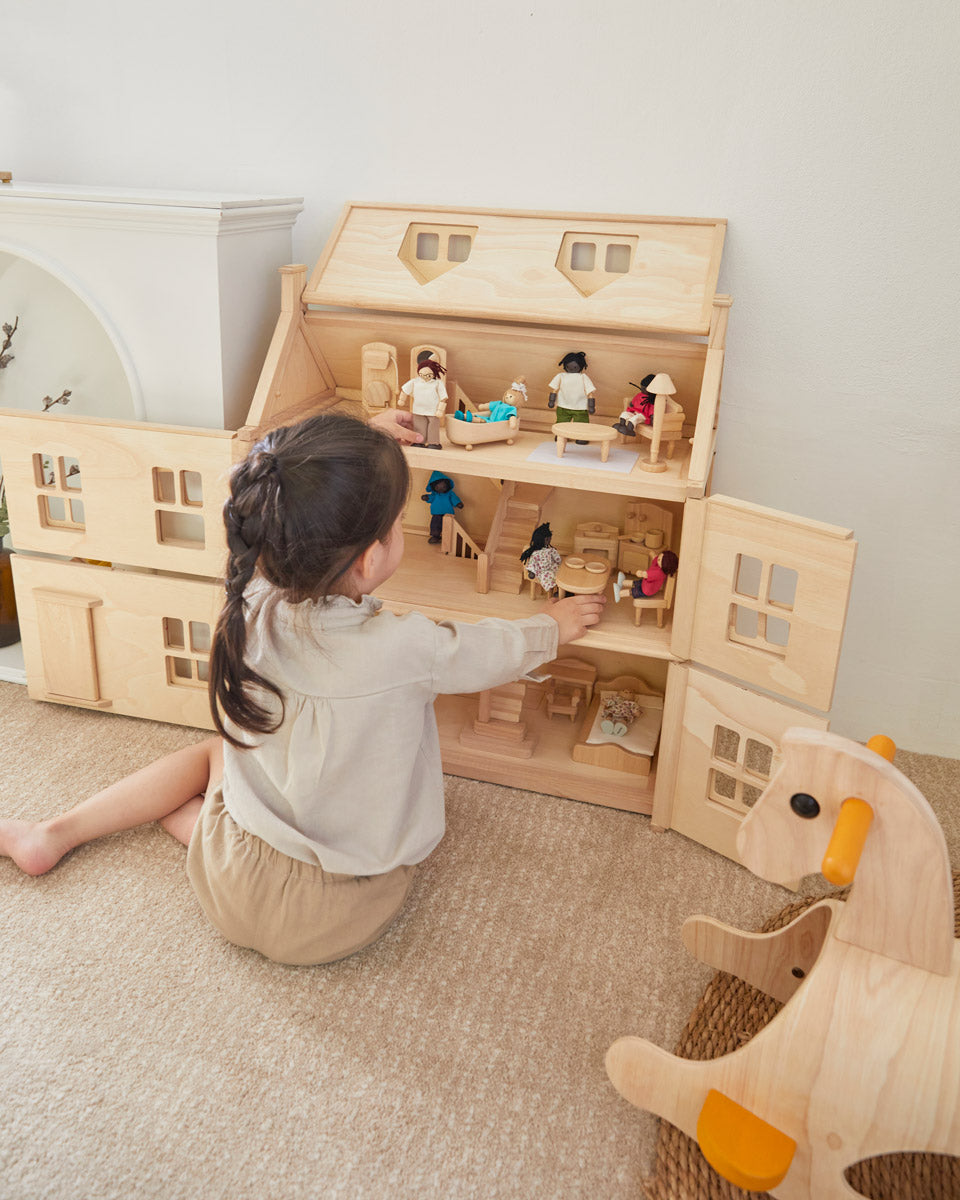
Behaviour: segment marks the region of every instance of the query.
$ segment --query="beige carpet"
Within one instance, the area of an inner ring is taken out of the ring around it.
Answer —
[[[407,910],[383,941],[343,964],[289,969],[228,945],[204,923],[183,875],[183,849],[156,826],[122,834],[76,851],[48,876],[32,881],[0,859],[0,1196],[7,1200],[201,1197],[206,1200],[557,1198],[636,1199],[654,1161],[656,1121],[619,1098],[604,1074],[603,1055],[615,1037],[633,1032],[672,1049],[711,972],[686,956],[678,936],[684,917],[701,911],[750,929],[793,897],[676,834],[653,834],[645,817],[452,778],[448,780],[449,832],[422,872]],[[170,749],[203,736],[196,731],[32,702],[18,685],[0,684],[0,718],[8,764],[0,783],[0,813],[45,816]],[[897,762],[925,792],[946,826],[955,866],[960,848],[960,762],[901,754]]]

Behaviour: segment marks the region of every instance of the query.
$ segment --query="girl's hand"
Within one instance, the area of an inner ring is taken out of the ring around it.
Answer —
[[[413,444],[421,443],[423,439],[422,435],[413,431],[413,418],[410,413],[391,409],[383,409],[371,418],[367,424],[380,429],[402,443]]]
[[[559,628],[558,645],[562,646],[583,636],[589,627],[599,623],[606,600],[604,594],[573,595],[560,600],[548,602],[543,611],[557,622]]]

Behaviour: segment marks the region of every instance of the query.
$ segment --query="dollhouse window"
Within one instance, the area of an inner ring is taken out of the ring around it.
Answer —
[[[583,234],[569,232],[564,235],[555,266],[584,296],[589,296],[630,271],[639,241],[638,237],[620,234],[615,235]]]
[[[613,274],[625,274],[629,271],[632,259],[632,247],[624,243],[608,243],[606,250],[604,268],[606,272]]]
[[[597,249],[596,244],[591,242],[574,242],[571,246],[570,263],[571,269],[575,271],[591,271],[595,270]]]
[[[416,246],[416,257],[420,262],[435,261],[439,258],[439,247],[440,239],[438,234],[433,232],[422,232],[417,235]]]
[[[762,793],[772,774],[774,749],[772,744],[721,725],[715,726],[709,774],[708,795],[710,800],[742,815],[750,809]]]
[[[81,498],[81,474],[78,460],[67,456],[58,456],[40,452],[33,456],[35,486],[38,490],[39,513],[41,527],[81,531],[86,529],[83,502]]]
[[[447,248],[447,257],[449,262],[464,262],[468,259],[472,245],[472,235],[450,233]]]
[[[411,223],[408,227],[397,255],[417,281],[422,284],[428,283],[468,260],[478,231],[476,226],[447,225],[427,223]]]
[[[176,471],[172,469],[155,467],[152,472],[153,497],[156,507],[156,519],[157,539],[159,543],[181,547],[202,549],[205,544],[205,528],[203,516],[194,510],[203,506],[202,478],[198,472],[187,470]]]
[[[798,584],[798,572],[776,563],[766,563],[759,559],[748,555],[737,555],[727,630],[728,640],[780,657],[785,657],[790,635],[789,615],[793,612]]]
[[[210,626],[207,622],[187,621],[173,617],[166,617],[161,620],[164,649],[177,652],[165,656],[166,674],[168,685],[198,688],[206,688],[209,676]]]

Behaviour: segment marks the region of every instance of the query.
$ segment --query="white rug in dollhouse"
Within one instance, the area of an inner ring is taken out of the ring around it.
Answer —
[[[572,441],[567,442],[563,456],[558,459],[556,443],[553,439],[541,443],[528,455],[527,461],[555,465],[559,463],[564,467],[582,468],[620,473],[630,473],[636,465],[638,458],[636,451],[611,446],[607,462],[601,461],[601,447],[597,444],[577,445]]]

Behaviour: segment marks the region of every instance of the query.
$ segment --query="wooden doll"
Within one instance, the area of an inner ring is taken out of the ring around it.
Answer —
[[[424,436],[424,447],[440,449],[440,419],[445,413],[448,396],[443,377],[446,369],[433,359],[426,359],[419,365],[416,377],[408,381],[402,386],[398,404],[403,405],[406,398],[410,398],[415,431]]]
[[[613,426],[618,432],[627,436],[636,436],[636,424],[652,424],[655,401],[655,395],[647,390],[655,377],[654,372],[645,376],[639,385],[631,384],[639,389],[632,398],[624,411],[620,413],[619,419]]]
[[[589,416],[595,412],[595,386],[586,373],[587,362],[585,352],[569,352],[559,361],[563,371],[554,376],[549,385],[548,408],[557,407],[557,422],[589,422]]]
[[[528,578],[536,580],[548,595],[552,593],[556,587],[557,574],[562,562],[562,555],[551,545],[552,533],[549,523],[543,523],[534,530],[529,547],[520,556],[520,560],[525,566]]]

